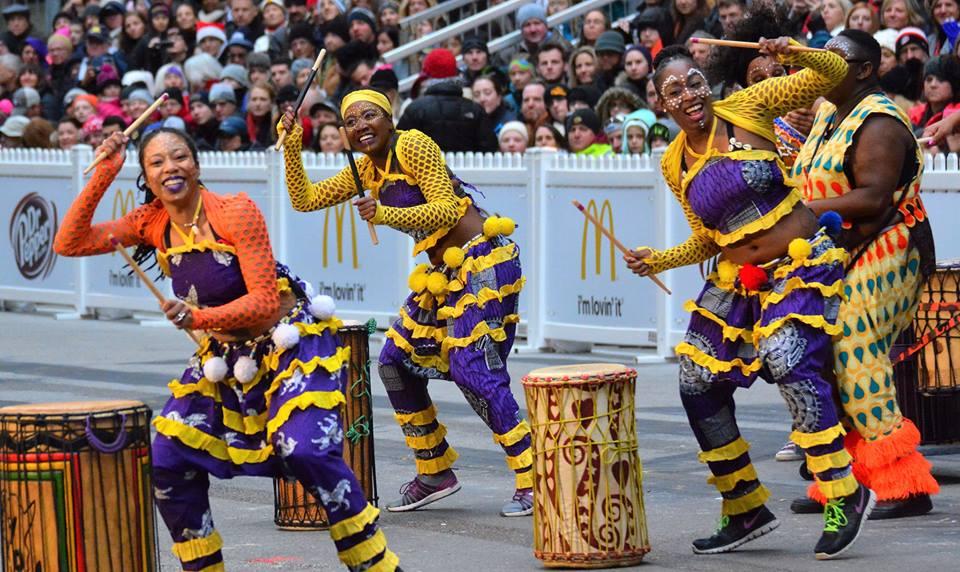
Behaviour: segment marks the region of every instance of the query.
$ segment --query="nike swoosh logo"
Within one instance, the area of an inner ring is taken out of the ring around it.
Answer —
[[[858,514],[862,514],[865,508],[865,506],[870,494],[861,492],[861,496],[860,500],[859,505],[854,508]]]
[[[744,521],[744,528],[749,530],[754,526],[762,513],[762,511],[760,511],[749,520]]]

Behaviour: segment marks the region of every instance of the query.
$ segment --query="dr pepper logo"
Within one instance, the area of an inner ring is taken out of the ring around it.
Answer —
[[[48,276],[52,270],[57,256],[53,250],[53,243],[57,230],[57,215],[56,206],[36,193],[31,193],[22,198],[13,211],[9,227],[10,242],[18,269],[22,276],[29,280],[42,279]]]

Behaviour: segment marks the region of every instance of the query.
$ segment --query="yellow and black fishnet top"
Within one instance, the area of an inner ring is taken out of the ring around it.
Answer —
[[[469,198],[456,196],[440,147],[428,136],[417,130],[399,131],[394,151],[401,173],[386,172],[378,168],[369,157],[363,155],[356,163],[364,189],[369,190],[374,198],[378,198],[382,188],[393,181],[403,181],[418,188],[427,202],[407,207],[394,207],[378,204],[372,223],[386,225],[411,235],[417,240],[413,254],[416,255],[432,246],[456,225],[471,203]],[[293,208],[301,212],[320,210],[351,199],[358,193],[349,165],[330,178],[314,183],[309,181],[301,159],[302,127],[297,123],[286,141],[284,151],[287,188]],[[388,171],[392,161],[388,158]]]

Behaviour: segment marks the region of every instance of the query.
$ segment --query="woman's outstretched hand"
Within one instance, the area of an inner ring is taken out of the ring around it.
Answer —
[[[126,148],[130,138],[121,132],[117,132],[106,138],[96,150],[94,156],[99,156],[104,153],[110,162],[118,161],[117,167],[121,166],[125,160],[126,156]]]
[[[789,37],[784,36],[774,39],[760,38],[758,42],[759,44],[759,52],[764,55],[773,56],[787,55],[791,53],[790,41]]]
[[[281,123],[284,132],[290,133],[293,129],[296,122],[296,118],[292,110],[287,110],[281,117]]]
[[[647,259],[652,253],[650,249],[641,249],[633,251],[630,255],[624,255],[624,259],[631,271],[640,276],[647,276],[652,274],[652,269],[646,261]]]

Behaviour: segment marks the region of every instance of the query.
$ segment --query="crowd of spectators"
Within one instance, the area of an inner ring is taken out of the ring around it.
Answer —
[[[169,97],[140,132],[164,125],[189,131],[203,150],[258,150],[274,144],[278,115],[294,105],[321,47],[329,54],[301,109],[305,148],[331,153],[343,150],[337,129],[339,101],[351,88],[370,87],[383,91],[394,103],[398,129],[419,129],[432,136],[445,151],[522,152],[533,146],[592,155],[647,152],[666,146],[677,129],[659,106],[651,77],[653,59],[664,46],[683,43],[707,70],[716,57],[709,46],[691,39],[730,36],[752,12],[749,0],[625,0],[551,28],[547,17],[569,8],[575,0],[540,0],[524,5],[512,16],[465,35],[448,38],[411,57],[385,64],[387,52],[450,24],[443,18],[424,18],[413,26],[401,27],[400,20],[435,6],[436,0],[153,0],[107,1],[65,0],[53,20],[38,26],[27,7],[13,3],[1,11],[6,25],[0,42],[0,147],[70,148],[78,144],[97,145],[112,132],[122,130],[164,92]],[[960,109],[960,0],[866,0],[751,0],[777,13],[781,32],[811,46],[821,46],[847,26],[872,33],[882,48],[881,87],[905,110],[918,131]],[[516,46],[492,54],[490,41],[518,29],[523,40]],[[713,78],[718,96],[741,87],[725,79]],[[412,75],[417,77],[409,93],[399,93],[400,81]],[[960,136],[947,140],[951,152],[960,149]],[[477,10],[501,1],[477,2]],[[794,125],[802,132],[811,125]]]

